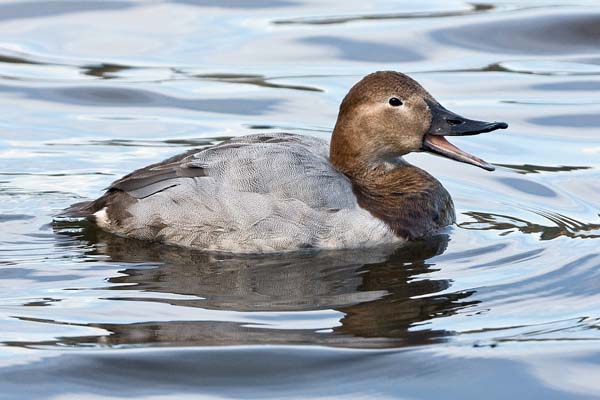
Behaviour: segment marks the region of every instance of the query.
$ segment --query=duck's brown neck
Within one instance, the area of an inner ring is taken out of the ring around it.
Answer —
[[[384,221],[398,236],[409,239],[413,239],[429,235],[443,227],[453,223],[455,219],[453,202],[449,194],[439,181],[423,170],[399,159],[392,160],[388,157],[372,158],[366,157],[367,153],[358,151],[350,146],[346,147],[339,147],[344,143],[333,139],[331,144],[330,157],[332,164],[352,180],[354,192],[361,207],[367,210],[374,216]]]

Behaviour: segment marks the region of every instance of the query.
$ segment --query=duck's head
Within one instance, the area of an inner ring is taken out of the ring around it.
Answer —
[[[331,147],[331,162],[344,172],[351,172],[352,169],[363,168],[385,161],[391,161],[411,152],[428,151],[458,161],[474,165],[490,171],[495,168],[486,162],[456,147],[446,140],[445,136],[456,136],[473,135],[509,127],[505,122],[487,122],[468,119],[449,111],[441,105],[418,83],[406,75],[391,71],[383,71],[369,74],[351,88],[341,104],[337,122],[333,133]]]

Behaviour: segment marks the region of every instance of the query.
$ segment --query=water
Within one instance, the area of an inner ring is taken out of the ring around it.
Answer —
[[[358,1],[333,2],[296,0],[16,1],[0,2],[0,399],[239,398],[501,398],[588,399],[600,397],[600,49],[600,7],[592,1],[495,1],[491,3]],[[89,227],[52,226],[52,216],[73,202],[97,197],[110,182],[133,169],[186,150],[238,135],[282,130],[328,138],[343,94],[363,75],[382,68],[409,72],[448,108],[471,118],[509,121],[510,130],[454,140],[460,147],[498,165],[494,173],[422,153],[407,158],[440,179],[456,201],[458,225],[437,237],[401,248],[251,257],[212,255],[119,239]]]

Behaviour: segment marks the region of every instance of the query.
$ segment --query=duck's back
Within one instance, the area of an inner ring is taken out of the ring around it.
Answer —
[[[321,248],[339,248],[358,247],[397,241],[396,235],[380,220],[358,206],[350,180],[334,168],[328,160],[329,146],[325,141],[315,138],[289,134],[261,134],[241,137],[224,142],[218,145],[186,153],[136,171],[113,183],[105,195],[93,202],[77,205],[70,210],[71,214],[92,215],[99,226],[114,233],[136,238],[204,249],[241,252],[283,251],[310,247]]]

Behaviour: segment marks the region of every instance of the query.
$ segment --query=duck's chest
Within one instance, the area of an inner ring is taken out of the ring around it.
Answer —
[[[427,175],[428,181],[418,181],[418,185],[402,185],[392,181],[382,185],[376,185],[372,183],[368,186],[355,184],[353,188],[359,206],[370,213],[374,217],[384,222],[387,227],[399,237],[406,239],[416,239],[430,235],[442,228],[455,222],[454,204],[450,195],[444,187],[435,179]]]

